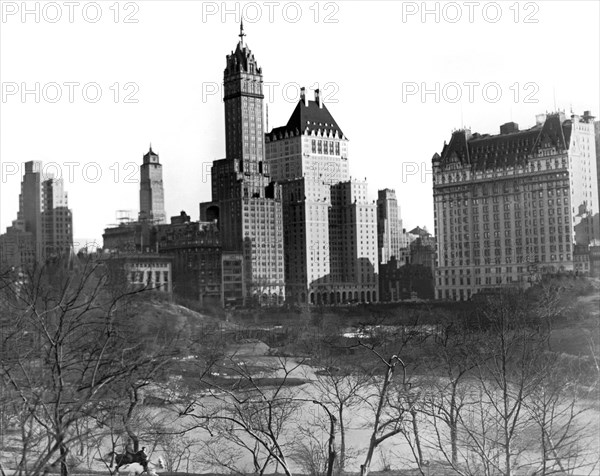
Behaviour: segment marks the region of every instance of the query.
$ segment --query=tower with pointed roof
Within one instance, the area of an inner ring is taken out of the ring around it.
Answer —
[[[224,99],[225,111],[226,159],[239,159],[243,173],[257,174],[262,172],[262,165],[264,158],[263,96],[263,85],[262,70],[258,65],[254,55],[244,42],[243,20],[240,26],[240,39],[235,49],[227,58],[224,74]]]
[[[140,205],[139,220],[142,222],[147,222],[151,224],[162,224],[166,223],[166,216],[164,206],[164,194],[162,168],[159,160],[159,156],[152,150],[151,144],[149,150],[143,157],[143,162],[140,168]]]
[[[211,171],[212,201],[200,204],[201,219],[205,221],[217,221],[221,235],[224,255],[243,255],[245,297],[265,305],[282,304],[285,298],[284,261],[282,218],[281,187],[272,181],[265,163],[263,111],[263,82],[262,71],[244,39],[246,35],[242,23],[240,29],[239,40],[234,51],[226,57],[226,67],[224,71],[224,94],[226,158],[214,161]]]

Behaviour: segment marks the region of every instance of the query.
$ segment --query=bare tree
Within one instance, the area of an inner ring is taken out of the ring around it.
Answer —
[[[346,358],[337,356],[313,357],[312,362],[313,369],[316,369],[313,378],[314,397],[335,414],[340,438],[338,464],[339,471],[343,473],[348,458],[347,447],[347,424],[351,411],[362,404],[365,393],[373,382],[373,370],[357,363],[351,366],[346,362]]]
[[[275,376],[275,381],[264,381],[265,377],[255,375],[256,371],[232,354],[222,365],[213,364],[210,371],[201,379],[208,387],[211,399],[204,398],[190,402],[180,413],[192,417],[213,436],[216,434],[250,452],[254,458],[260,458],[254,464],[255,471],[263,472],[269,464],[275,464],[281,467],[287,476],[292,475],[288,459],[287,429],[286,424],[294,420],[301,402],[287,389],[291,374],[299,368],[302,362],[290,362],[282,358],[277,358],[277,364],[269,369],[268,373]],[[235,439],[224,435],[236,434]]]
[[[527,307],[519,295],[503,295],[489,301],[480,311],[484,320],[481,346],[475,369],[477,384],[481,391],[481,400],[477,403],[480,410],[483,403],[485,413],[479,412],[479,427],[464,426],[473,445],[480,450],[478,455],[484,459],[486,464],[505,476],[512,476],[527,445],[523,440],[523,436],[530,424],[524,407],[526,400],[539,383],[540,377],[536,370],[535,362],[547,340],[545,335],[529,325]],[[491,447],[499,452],[492,457],[482,449]]]
[[[572,474],[576,470],[580,472],[587,471],[592,475],[596,470],[599,461],[597,436],[588,416],[592,407],[585,402],[589,396],[581,393],[590,374],[587,368],[581,368],[581,359],[575,357],[569,358],[548,352],[541,355],[538,362],[538,373],[541,377],[538,385],[528,397],[526,403],[527,411],[531,418],[535,431],[532,441],[539,452],[535,474],[541,476],[556,474]]]
[[[194,456],[199,451],[200,443],[191,437],[166,432],[159,435],[157,446],[163,451],[164,464],[165,470],[169,472],[177,472],[181,470],[189,471],[189,465],[191,461],[195,459]]]
[[[250,472],[257,475],[262,475],[273,461],[272,457],[258,440],[250,438],[242,431],[236,431],[228,421],[215,419],[211,422],[210,431],[210,437],[202,442],[202,449],[197,459],[199,463],[211,469],[225,471],[242,475]],[[247,454],[251,461],[250,469],[241,462],[240,451]]]
[[[461,466],[462,462],[460,417],[463,409],[471,403],[470,396],[473,387],[469,379],[471,373],[476,367],[479,357],[477,351],[480,345],[479,335],[463,323],[455,320],[446,325],[443,333],[436,337],[434,346],[429,351],[437,357],[430,361],[427,370],[431,374],[427,383],[428,389],[421,410],[426,416],[433,435],[433,441],[428,441],[428,445],[434,448],[453,469],[460,474],[465,470]]]
[[[336,438],[338,421],[333,412],[323,402],[314,399],[311,403],[317,405],[317,409],[323,410],[327,416],[327,419],[319,418],[319,412],[313,422],[305,421],[298,427],[295,440],[292,446],[292,450],[291,457],[299,466],[303,468],[303,472],[313,476],[333,476],[335,467],[337,455]],[[327,435],[325,442],[322,437],[323,433]]]
[[[111,278],[104,265],[88,261],[72,271],[45,266],[33,269],[19,282],[9,279],[3,281],[2,318],[2,342],[0,346],[0,383],[4,400],[4,409],[10,411],[21,430],[11,438],[11,445],[21,455],[15,462],[15,474],[38,474],[50,467],[60,467],[61,474],[65,476],[69,473],[69,455],[72,449],[99,432],[98,426],[81,424],[86,419],[94,420],[101,416],[104,402],[111,399],[125,385],[156,366],[156,353],[137,338],[124,303],[139,291],[123,289],[116,295],[110,288]]]
[[[383,378],[374,384],[374,393],[365,400],[373,410],[373,420],[369,425],[371,429],[371,434],[364,462],[361,466],[360,476],[368,476],[374,452],[379,445],[388,439],[402,432],[407,414],[409,415],[416,397],[407,397],[411,391],[411,385],[408,379],[407,366],[398,353],[393,354],[386,357],[372,345],[369,345],[359,341],[358,345],[366,349],[375,356],[383,367],[384,373]],[[398,369],[400,373],[399,379],[395,379]]]

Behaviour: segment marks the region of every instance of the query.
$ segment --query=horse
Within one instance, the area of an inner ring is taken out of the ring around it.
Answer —
[[[151,463],[150,461],[144,459],[140,454],[127,452],[125,453],[117,453],[112,451],[106,456],[114,456],[114,460],[116,464],[114,472],[118,473],[120,468],[129,465],[136,464],[144,470],[140,472],[133,470],[137,474],[143,474],[144,472],[150,475],[156,474],[153,469],[149,471],[148,466],[150,464],[159,468],[163,468],[163,461],[161,457],[158,458],[158,464]]]

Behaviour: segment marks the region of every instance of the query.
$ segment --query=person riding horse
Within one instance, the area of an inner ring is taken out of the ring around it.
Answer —
[[[148,462],[148,457],[145,451],[147,449],[143,446],[142,449],[136,453],[135,454],[137,457],[138,461],[143,467],[146,472],[147,472]]]
[[[130,445],[126,445],[124,454],[120,454],[113,452],[109,453],[115,456],[116,470],[118,473],[119,468],[126,465],[134,463],[138,463],[144,468],[144,472],[148,473],[148,457],[145,451],[146,449],[144,446],[139,452],[135,452],[131,449]]]

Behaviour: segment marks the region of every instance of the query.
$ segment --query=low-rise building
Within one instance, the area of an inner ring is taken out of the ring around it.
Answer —
[[[164,293],[170,295],[172,292],[172,257],[165,255],[160,255],[156,253],[125,253],[117,252],[115,253],[102,253],[98,258],[109,268],[110,278],[113,284],[117,284],[121,283],[129,285],[133,290],[149,290]]]

